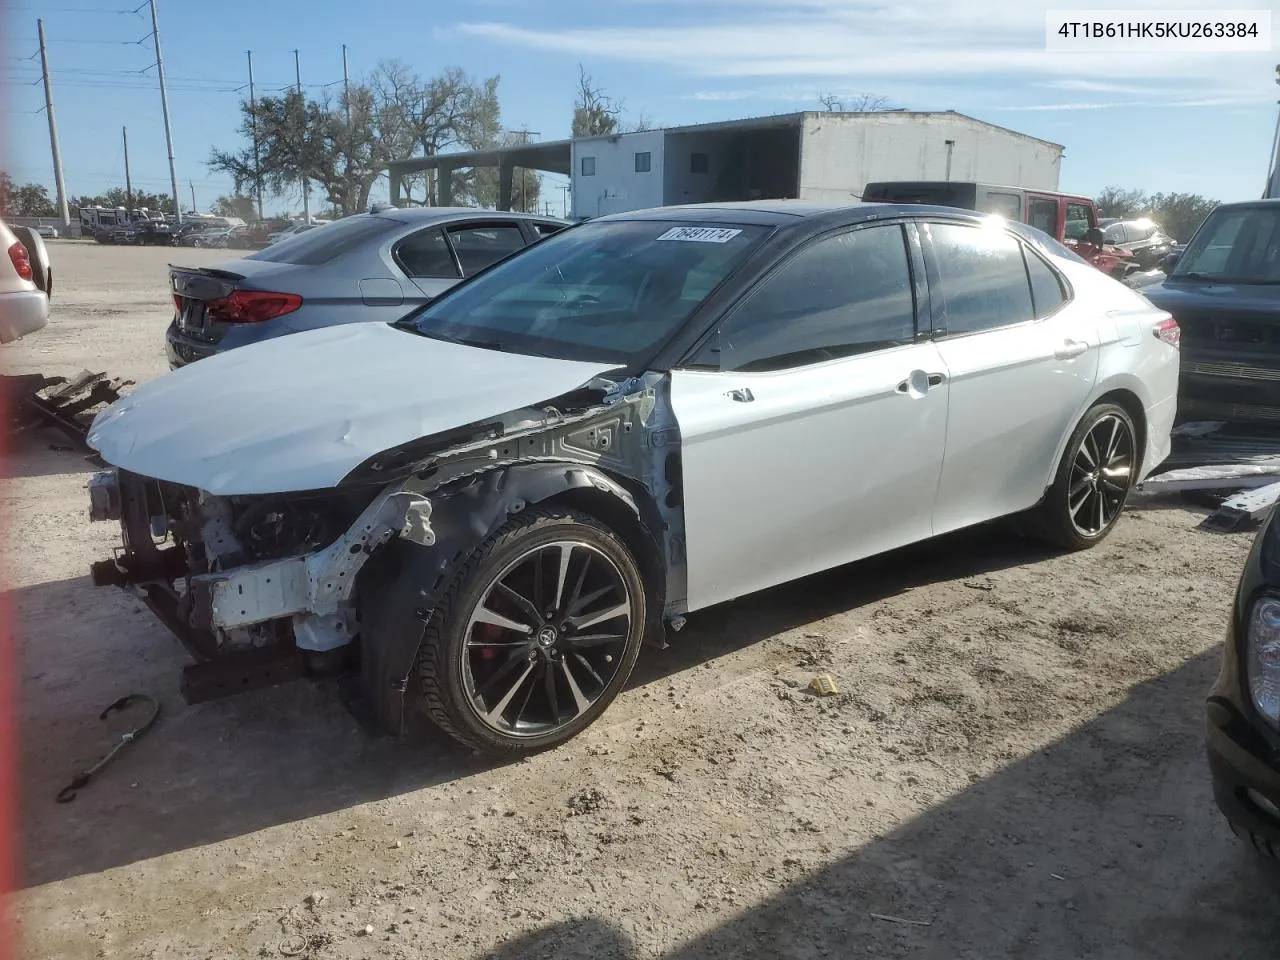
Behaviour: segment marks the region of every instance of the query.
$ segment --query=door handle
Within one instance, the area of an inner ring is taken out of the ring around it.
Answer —
[[[1055,350],[1054,356],[1058,359],[1070,359],[1078,357],[1084,354],[1088,349],[1088,344],[1084,342],[1070,340],[1066,340],[1062,345]]]
[[[749,388],[738,388],[726,392],[726,396],[735,401],[740,402],[750,402],[754,401],[754,396],[752,392]]]
[[[896,386],[897,393],[918,398],[924,396],[930,388],[939,386],[945,379],[945,373],[927,373],[921,370],[914,370],[908,377]]]

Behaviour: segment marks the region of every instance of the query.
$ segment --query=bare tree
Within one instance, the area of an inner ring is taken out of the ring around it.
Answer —
[[[817,99],[827,112],[879,112],[894,109],[889,98],[884,96],[867,93],[844,97],[833,94],[822,94]]]
[[[579,92],[574,107],[572,123],[572,136],[577,137],[606,136],[619,132],[622,113],[622,103],[609,97],[598,87],[580,64]]]

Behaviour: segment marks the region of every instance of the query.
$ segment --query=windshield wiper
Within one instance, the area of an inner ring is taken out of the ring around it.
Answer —
[[[1280,280],[1275,280],[1260,278],[1220,276],[1211,276],[1192,271],[1187,273],[1175,274],[1169,278],[1174,280],[1185,279],[1197,281],[1203,281],[1221,284],[1250,285],[1276,285]]]
[[[504,348],[502,342],[495,340],[471,339],[464,338],[454,341],[462,344],[478,348],[503,352]]]

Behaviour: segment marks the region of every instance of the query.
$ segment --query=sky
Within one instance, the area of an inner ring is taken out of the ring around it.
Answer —
[[[177,171],[185,210],[193,188],[202,211],[232,184],[207,168],[211,148],[238,148],[238,101],[247,94],[247,51],[252,49],[257,92],[274,92],[294,81],[294,49],[299,51],[303,84],[313,96],[342,82],[342,45],[346,43],[353,82],[385,60],[400,59],[426,78],[455,65],[477,77],[499,76],[504,126],[546,141],[568,136],[580,63],[633,121],[642,115],[659,127],[822,108],[817,97],[871,94],[911,110],[952,110],[1065,145],[1060,190],[1093,195],[1109,185],[1202,194],[1223,202],[1255,198],[1261,194],[1276,130],[1280,42],[1267,52],[1097,53],[1046,50],[1045,11],[1109,6],[1100,0],[624,0],[344,0],[218,0],[157,0]],[[58,128],[68,194],[96,194],[125,182],[121,128],[127,127],[132,178],[136,188],[168,193],[169,175],[149,10],[134,0],[0,0],[4,10],[6,130],[0,154],[14,181],[54,183],[37,49],[37,17],[44,17]],[[1125,9],[1206,9],[1208,2],[1126,0]],[[1280,31],[1280,0],[1232,0],[1232,9],[1272,9],[1274,31]],[[563,180],[550,177],[542,195],[559,213]]]

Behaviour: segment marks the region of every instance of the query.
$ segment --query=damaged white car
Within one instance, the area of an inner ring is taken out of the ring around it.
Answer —
[[[596,719],[623,687],[645,641],[661,643],[690,611],[969,525],[1011,515],[1065,548],[1088,548],[1112,530],[1131,488],[1167,455],[1177,386],[1178,330],[1169,315],[1056,244],[1013,224],[943,207],[766,203],[657,209],[601,218],[567,230],[470,279],[402,322],[329,327],[228,352],[156,379],[99,415],[88,438],[110,469],[90,481],[91,517],[122,523],[124,548],[94,567],[94,582],[135,588],[197,659],[183,683],[192,701],[304,674],[348,673],[383,726],[398,734],[415,707],[467,745],[506,754],[558,745]]]

